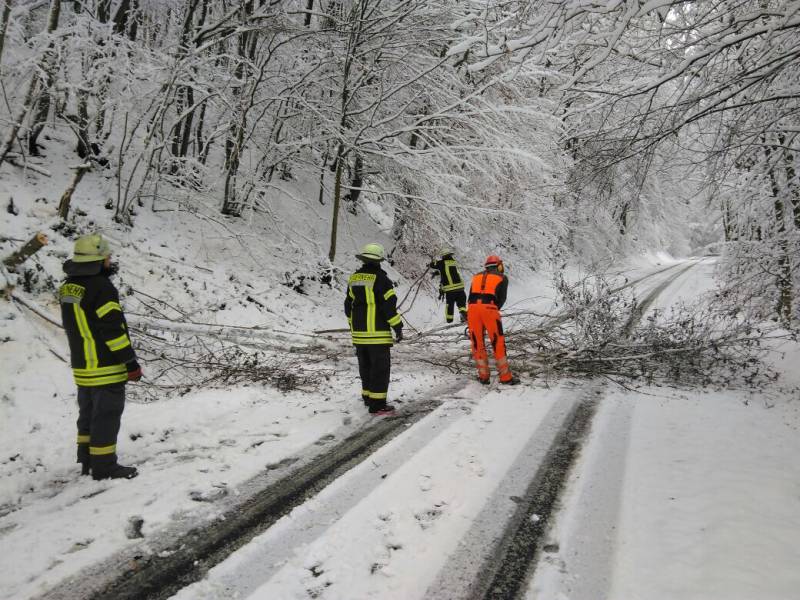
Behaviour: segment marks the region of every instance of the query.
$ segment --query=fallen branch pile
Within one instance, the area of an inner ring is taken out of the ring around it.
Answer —
[[[759,386],[774,380],[775,376],[764,364],[762,342],[766,336],[791,335],[776,328],[753,325],[760,320],[725,302],[726,295],[693,306],[675,306],[667,315],[654,310],[642,319],[642,313],[655,293],[639,301],[631,288],[612,288],[604,279],[593,277],[570,285],[562,279],[556,281],[557,298],[554,315],[527,311],[508,311],[503,317],[512,368],[537,378],[552,379],[565,375],[607,377],[626,385],[657,382],[680,386]],[[293,332],[267,327],[247,327],[204,323],[188,320],[186,313],[164,303],[164,310],[148,305],[149,316],[130,314],[129,320],[138,352],[146,369],[146,379],[131,389],[132,396],[145,401],[159,398],[166,391],[185,393],[196,387],[218,387],[249,383],[265,383],[285,392],[297,389],[312,390],[336,372],[342,357],[353,357],[349,333],[336,330],[327,335]],[[393,355],[397,364],[415,363],[442,368],[471,377],[475,371],[464,324],[441,326],[410,336],[394,348]],[[57,326],[44,310],[14,294],[14,299]],[[178,316],[167,317],[167,307]]]
[[[141,400],[157,399],[165,391],[177,391],[185,393],[196,387],[219,387],[249,383],[266,383],[284,392],[300,389],[307,391],[314,390],[323,378],[329,377],[341,348],[324,340],[287,333],[265,328],[226,326],[187,322],[172,322],[165,319],[144,320],[136,318],[137,350],[147,368],[147,376],[143,386],[135,386],[134,396]]]
[[[763,363],[762,341],[767,334],[775,336],[775,331],[755,326],[742,314],[724,305],[705,302],[690,307],[677,305],[667,315],[655,310],[642,320],[636,316],[641,305],[631,289],[612,289],[603,279],[593,278],[571,285],[560,279],[556,285],[559,296],[557,306],[562,311],[557,315],[543,315],[530,312],[510,313],[504,317],[509,358],[514,368],[535,377],[549,379],[564,375],[603,376],[619,381],[650,383],[658,382],[681,386],[706,385],[721,387],[735,385],[758,386],[774,380],[775,376]],[[403,357],[471,376],[475,370],[469,354],[469,342],[463,332],[463,327],[447,326],[414,337],[404,346]]]

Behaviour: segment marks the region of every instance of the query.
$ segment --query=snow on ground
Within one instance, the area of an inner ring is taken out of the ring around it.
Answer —
[[[733,390],[713,391],[645,387],[637,393],[610,388],[595,420],[592,434],[572,475],[562,512],[547,544],[556,550],[545,554],[527,595],[528,599],[588,600],[603,597],[625,600],[712,599],[739,600],[765,599],[786,600],[796,597],[800,576],[796,566],[800,557],[800,466],[796,459],[800,450],[800,404],[797,392],[776,387],[763,393]],[[662,310],[679,301],[690,302],[712,287],[713,262],[705,261],[673,283],[653,307]],[[782,360],[781,370],[800,367],[800,354],[795,347]],[[796,385],[789,373],[782,385]]]
[[[258,598],[306,598],[313,593],[329,599],[384,598],[421,598],[515,458],[549,410],[555,398],[549,389],[532,390],[522,387],[490,391],[473,382],[461,392],[462,399],[446,399],[442,407],[426,417],[424,421],[379,450],[371,458],[337,480],[307,505],[296,510],[276,526],[210,573],[203,582],[185,589],[177,598],[214,598],[222,596]],[[321,507],[366,472],[377,469],[383,476],[382,482],[336,518],[316,539],[293,548],[283,541],[281,528],[293,527],[302,531],[315,519],[316,507]],[[449,412],[451,421],[414,453],[404,453],[408,438],[417,435],[417,427],[442,420]],[[281,548],[290,550],[277,565],[246,559],[249,555],[259,552],[258,545],[273,546],[281,539]],[[395,458],[401,461],[392,468],[384,464]],[[261,577],[263,583],[257,587],[253,580]]]
[[[357,427],[366,420],[354,358],[348,349],[336,366],[337,374],[314,390],[285,393],[259,385],[156,394],[156,402],[128,401],[119,438],[120,461],[140,467],[139,479],[121,482],[96,482],[78,475],[74,449],[77,409],[64,332],[19,305],[0,300],[0,544],[5,548],[0,563],[0,598],[23,598],[42,592],[58,580],[134,542],[124,536],[129,517],[143,517],[143,534],[148,537],[173,521],[212,518],[219,500],[236,495],[238,487],[270,465],[306,450],[318,440],[345,427]],[[311,201],[299,211],[292,201],[298,194],[275,199],[272,215],[262,216],[262,228],[216,215],[202,206],[157,213],[142,209],[132,230],[113,223],[103,203],[114,194],[113,181],[92,174],[85,179],[72,201],[80,233],[102,228],[121,267],[117,282],[129,320],[157,317],[211,323],[269,327],[299,334],[347,326],[341,309],[345,291],[338,281],[332,289],[307,279],[302,294],[285,285],[298,275],[313,275],[315,266],[309,257],[322,254],[330,208]],[[71,255],[73,232],[56,227],[56,202],[70,175],[55,164],[51,179],[21,173],[5,164],[0,183],[0,255],[7,255],[36,230],[45,230],[52,242],[26,263],[14,292],[60,322],[54,291],[63,277],[60,265]],[[356,267],[353,251],[368,241],[386,239],[367,216],[342,213],[343,228],[355,234],[339,236],[340,266],[344,271]],[[411,376],[396,367],[391,386],[392,397],[401,405],[421,396],[432,386],[434,373]],[[421,326],[442,316],[434,298],[422,293],[408,316]],[[410,284],[402,279],[397,289],[402,297]],[[16,214],[5,210],[12,197]],[[142,360],[146,380],[149,364]]]
[[[789,598],[797,588],[798,486],[798,399],[776,389],[762,395],[649,388],[637,393],[609,388],[552,540],[530,593],[537,600],[595,598],[601,588],[614,598]],[[254,476],[287,457],[306,452],[319,440],[365,422],[354,361],[347,351],[336,374],[317,391],[282,392],[258,385],[165,394],[155,402],[128,402],[119,442],[122,461],[138,465],[142,474],[134,481],[96,482],[79,476],[74,460],[75,402],[63,331],[5,299],[0,306],[0,532],[0,598],[31,598],[76,571],[136,542],[125,535],[130,517],[142,517],[145,540],[173,523],[208,520]],[[445,404],[226,561],[181,597],[226,597],[232,581],[241,580],[240,596],[308,597],[309,589],[325,598],[420,598],[462,536],[559,397],[559,387],[549,389],[539,381],[511,390],[485,389],[471,383],[444,398]],[[306,279],[303,295],[283,284],[316,268],[308,256],[323,254],[328,206],[293,210],[290,195],[276,201],[269,240],[260,239],[241,223],[183,210],[155,215],[143,209],[133,230],[112,225],[101,198],[113,197],[110,180],[89,176],[74,200],[84,232],[103,224],[121,264],[120,286],[124,306],[133,319],[158,316],[212,323],[270,327],[301,334],[343,327],[341,281],[331,288]],[[48,231],[53,243],[31,260],[30,278],[16,292],[59,320],[53,292],[70,251],[72,234],[47,228],[55,222],[55,202],[69,173],[54,168],[54,178],[32,182],[5,176],[0,185],[3,206],[13,196],[19,215],[2,212],[3,255],[39,228]],[[507,310],[551,310],[552,280],[550,274],[513,271]],[[385,218],[373,209],[370,215],[343,215],[340,269],[354,268],[353,251],[367,241],[384,239]],[[389,394],[402,405],[425,397],[434,383],[458,388],[457,377],[395,365]],[[705,263],[680,278],[660,300],[660,309],[681,299],[690,300],[711,287],[713,265]],[[420,330],[442,323],[443,306],[423,290],[405,317]],[[667,255],[653,254],[616,267],[621,282],[679,263]],[[788,374],[786,385],[800,385],[800,351],[785,343],[773,357],[775,367]],[[402,299],[412,283],[390,268]],[[286,239],[309,239],[308,254],[298,254]],[[275,557],[275,540],[290,541],[291,552]],[[578,268],[565,267],[566,278],[576,280],[584,275]],[[271,557],[267,567],[253,569],[263,555]],[[192,237],[176,238],[174,231],[189,229]],[[171,304],[185,314],[152,301],[151,296]],[[481,265],[467,264],[462,272],[467,276]]]
[[[210,572],[204,580],[183,590],[175,599],[232,597],[253,598],[291,598],[366,599],[375,597],[404,599],[423,598],[466,534],[531,438],[544,434],[544,420],[556,402],[567,402],[576,391],[529,382],[521,387],[488,391],[474,383],[460,392],[461,399],[444,397],[445,404],[416,426],[381,449],[375,455],[339,479],[311,501],[302,506]],[[419,435],[426,424],[431,429],[430,442],[409,452],[409,439]],[[377,469],[383,480],[366,487],[361,481]],[[363,491],[361,496],[340,498],[349,487]],[[660,278],[642,285],[642,293],[658,285]],[[445,418],[445,427],[434,427]],[[312,529],[312,538],[304,534]]]
[[[0,347],[5,373],[12,374],[3,390],[3,446],[0,531],[4,547],[15,549],[0,564],[1,597],[18,598],[39,594],[60,579],[132,543],[124,534],[131,516],[144,519],[143,534],[149,537],[172,522],[211,519],[216,513],[216,501],[237,493],[237,487],[267,466],[299,452],[341,427],[344,419],[354,417],[353,427],[364,421],[355,366],[350,358],[344,376],[335,377],[322,394],[295,392],[287,394],[259,386],[190,392],[150,403],[128,402],[119,441],[122,461],[140,466],[141,476],[130,482],[95,482],[78,476],[74,458],[74,391],[68,370],[53,353],[67,356],[62,332],[16,305],[6,307],[3,328],[10,340]],[[441,449],[460,465],[449,477],[457,479],[467,471],[490,489],[502,471],[490,477],[478,474],[492,464],[491,457],[474,458],[504,432],[488,418],[469,417],[470,427],[476,431],[488,427],[489,438],[472,442],[472,451],[457,445]],[[391,395],[400,405],[414,398],[424,398],[435,377],[440,383],[446,374],[409,372],[399,365],[392,374]],[[327,303],[298,297],[280,287],[272,291],[296,312],[313,305],[316,314],[303,324],[307,327],[342,326],[335,319],[340,297]],[[462,531],[480,505],[482,494],[461,491],[472,499],[464,507],[448,493],[442,496],[453,532]],[[529,398],[518,398],[516,411],[499,419],[500,424],[518,422],[533,427],[538,406]],[[434,502],[426,499],[404,511],[396,507],[394,514],[402,516],[399,532],[410,522],[421,529],[416,515],[439,515]],[[426,327],[441,320],[441,307],[429,300],[420,302],[411,316]],[[510,301],[524,300],[525,285],[511,288]],[[513,456],[513,449],[527,439],[511,437],[505,452]],[[510,399],[506,398],[486,398],[490,408]],[[415,475],[412,490],[417,490],[425,475]],[[445,537],[449,545],[456,543],[459,536],[452,532]],[[430,450],[425,450],[423,462],[431,462]],[[166,288],[151,290],[154,295],[168,293]],[[384,548],[382,561],[391,551]],[[449,479],[438,484],[446,489]],[[472,396],[485,392],[479,387]],[[368,562],[368,551],[360,560]]]

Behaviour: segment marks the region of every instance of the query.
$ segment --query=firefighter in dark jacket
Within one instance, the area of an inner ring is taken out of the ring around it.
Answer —
[[[387,396],[391,365],[390,349],[393,344],[392,329],[398,342],[403,338],[403,324],[396,307],[396,293],[392,283],[379,264],[384,258],[384,248],[379,244],[372,243],[364,246],[357,257],[364,264],[350,276],[344,306],[357,356],[362,387],[362,398],[370,413],[376,415],[391,414],[395,408],[387,403]]]
[[[490,255],[485,262],[485,270],[473,277],[469,294],[468,325],[473,355],[477,368],[479,382],[488,385],[490,376],[488,357],[484,336],[487,332],[492,346],[500,382],[504,384],[519,384],[519,379],[512,374],[508,363],[500,310],[505,302],[507,293],[508,280],[504,273],[504,263],[497,255]]]
[[[138,475],[137,468],[120,465],[117,461],[116,445],[125,399],[125,386],[128,381],[137,381],[143,376],[129,338],[127,326],[117,291],[110,278],[114,271],[108,242],[98,233],[81,237],[75,242],[73,258],[65,263],[63,268],[68,278],[59,290],[62,320],[69,342],[73,375],[78,388],[79,416],[77,422],[77,460],[82,466],[82,475],[91,474],[94,479],[122,478],[130,479]]]
[[[454,257],[454,252],[450,249],[443,249],[440,253],[441,258],[432,261],[428,267],[435,270],[434,277],[437,273],[440,277],[439,298],[445,300],[445,321],[452,324],[454,316],[454,306],[458,307],[460,319],[463,324],[467,319],[467,314],[465,286]]]

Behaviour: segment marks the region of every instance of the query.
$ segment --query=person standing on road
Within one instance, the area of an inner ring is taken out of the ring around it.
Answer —
[[[68,277],[58,292],[62,315],[62,322],[68,338],[73,376],[78,389],[77,460],[82,466],[82,476],[90,473],[94,479],[131,479],[139,474],[135,467],[120,465],[117,461],[116,444],[125,401],[125,386],[128,381],[138,381],[143,375],[131,344],[118,293],[110,278],[117,270],[112,266],[109,244],[100,234],[85,235],[76,240],[72,259],[66,261],[63,268]]]
[[[362,387],[362,398],[371,415],[391,414],[394,410],[393,406],[387,404],[387,399],[391,362],[390,349],[393,344],[392,329],[397,343],[403,339],[403,324],[396,307],[396,293],[392,283],[380,265],[384,258],[384,248],[378,243],[369,243],[355,256],[362,261],[362,266],[349,277],[347,293],[344,304],[344,310],[350,327],[352,340],[357,356]]]
[[[485,262],[485,270],[473,277],[468,300],[469,306],[467,318],[472,350],[478,373],[478,380],[483,384],[489,384],[490,374],[487,350],[485,344],[485,334],[488,333],[501,383],[515,385],[521,381],[512,374],[507,360],[505,340],[500,311],[506,299],[508,284],[508,280],[504,273],[504,263],[497,255],[490,255]]]
[[[457,305],[461,322],[466,322],[467,314],[465,286],[454,257],[454,250],[445,248],[440,251],[438,260],[434,259],[429,265],[429,268],[434,269],[440,278],[439,295],[440,300],[445,299],[445,317],[446,323],[452,323],[454,318],[454,307]]]

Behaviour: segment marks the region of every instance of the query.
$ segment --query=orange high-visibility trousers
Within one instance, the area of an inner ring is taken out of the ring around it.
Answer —
[[[499,309],[493,304],[474,303],[469,305],[467,316],[473,355],[476,364],[479,380],[488,381],[490,376],[488,357],[484,336],[487,332],[491,343],[500,381],[505,382],[512,380],[512,374],[507,359],[505,342]]]

